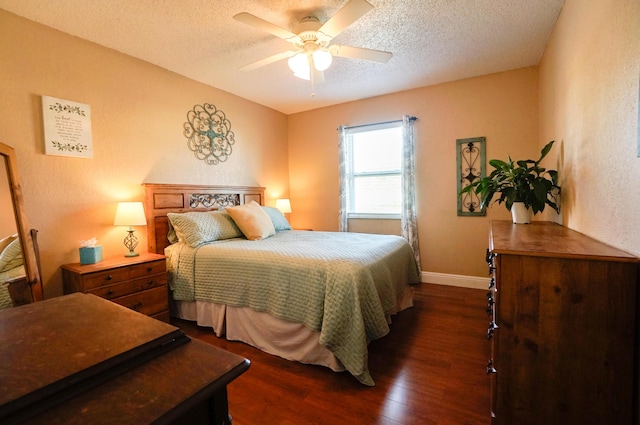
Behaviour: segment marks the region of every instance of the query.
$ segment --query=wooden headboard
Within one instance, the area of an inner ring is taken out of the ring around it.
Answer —
[[[153,253],[164,254],[164,249],[170,244],[167,238],[168,228],[168,222],[167,213],[177,213],[193,211],[209,211],[235,205],[239,205],[254,201],[264,206],[264,187],[236,186],[177,185],[173,184],[145,184],[145,210],[147,223],[148,241],[148,251]]]

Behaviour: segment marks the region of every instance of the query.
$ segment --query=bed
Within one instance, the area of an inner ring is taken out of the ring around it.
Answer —
[[[412,306],[412,284],[419,283],[419,270],[409,244],[399,236],[293,230],[282,214],[273,208],[264,206],[264,187],[244,187],[145,184],[145,202],[148,226],[149,251],[166,254],[172,295],[171,310],[174,317],[195,321],[201,326],[211,327],[218,336],[247,343],[266,352],[294,361],[325,366],[335,371],[346,370],[365,385],[374,385],[368,366],[368,343],[387,334],[392,315]],[[251,227],[253,220],[263,220],[257,230]]]

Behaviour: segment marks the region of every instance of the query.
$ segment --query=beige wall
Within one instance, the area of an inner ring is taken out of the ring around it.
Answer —
[[[640,69],[640,2],[636,0],[603,0],[593,1],[567,0],[542,60],[540,68],[540,143],[554,138],[563,144],[556,162],[560,167],[563,181],[562,222],[569,227],[640,256],[640,159],[638,155],[638,108]]]
[[[285,115],[214,88],[200,84],[144,62],[20,18],[0,10],[0,120],[0,140],[15,148],[30,227],[38,228],[46,296],[58,295],[62,292],[60,265],[78,261],[78,245],[80,240],[96,237],[103,246],[105,256],[125,255],[126,250],[122,244],[125,229],[113,227],[113,222],[117,200],[143,200],[141,182],[169,183],[253,185],[265,186],[267,202],[288,193],[287,119]],[[86,159],[44,155],[41,103],[42,94],[91,105],[94,158]],[[212,167],[196,159],[188,149],[182,128],[187,113],[195,104],[212,103],[226,113],[236,137],[233,153],[227,162]],[[146,228],[139,228],[137,233],[142,242],[137,250],[146,251]]]
[[[290,191],[293,212],[290,219],[295,227],[323,230],[338,230],[338,169],[337,128],[341,125],[357,125],[399,119],[404,114],[418,116],[415,126],[419,229],[423,271],[448,274],[485,277],[487,273],[484,255],[487,245],[488,219],[510,219],[504,205],[491,207],[486,217],[457,217],[456,139],[483,136],[487,138],[487,158],[504,158],[510,154],[515,158],[523,156],[534,157],[538,155],[538,84],[536,67],[518,70],[448,83],[344,104],[291,115],[289,121]]]

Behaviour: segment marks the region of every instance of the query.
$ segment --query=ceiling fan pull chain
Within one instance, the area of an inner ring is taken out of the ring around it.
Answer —
[[[311,97],[315,97],[315,85],[316,73],[314,68],[313,57],[312,55],[308,55],[309,70],[311,86]]]

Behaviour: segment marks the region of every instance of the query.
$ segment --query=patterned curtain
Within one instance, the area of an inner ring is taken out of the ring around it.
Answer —
[[[402,122],[403,150],[402,179],[403,201],[401,219],[401,233],[404,238],[407,239],[413,250],[416,261],[420,271],[420,255],[418,231],[417,218],[416,195],[415,158],[414,127],[414,122],[417,118],[404,115]]]
[[[348,186],[346,183],[346,172],[347,156],[346,147],[348,146],[347,141],[347,126],[341,126],[338,128],[339,134],[339,194],[340,198],[339,217],[339,232],[348,232],[347,206]]]

